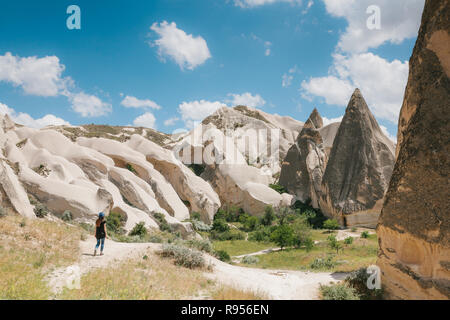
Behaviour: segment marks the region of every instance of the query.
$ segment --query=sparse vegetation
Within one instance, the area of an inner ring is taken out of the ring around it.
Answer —
[[[68,210],[66,210],[61,217],[62,220],[67,222],[71,222],[73,219],[72,213]]]
[[[135,225],[135,227],[129,232],[129,236],[136,236],[140,238],[141,238],[145,237],[148,233],[148,231],[145,226],[145,224],[144,222],[140,222]]]
[[[370,237],[368,236],[370,236],[368,231],[363,231],[361,234],[361,238],[366,239]]]
[[[325,229],[332,230],[336,230],[340,228],[338,221],[334,219],[327,219],[323,224],[323,228]]]
[[[343,283],[344,284],[333,284],[326,286],[327,285],[322,285],[320,286],[320,290],[321,296],[323,300],[360,300],[360,299],[355,289]]]
[[[254,256],[245,256],[242,260],[241,262],[244,264],[251,265],[257,264],[259,261],[258,257]]]
[[[215,256],[220,260],[224,262],[230,262],[231,260],[230,256],[226,251],[222,250],[219,250],[215,251]]]
[[[48,208],[44,205],[40,203],[39,203],[35,205],[34,211],[35,215],[39,218],[43,218],[48,215],[49,211]]]
[[[172,231],[172,229],[166,220],[163,214],[161,213],[154,213],[153,216],[157,221],[161,231],[165,231],[170,232]]]
[[[185,247],[181,245],[173,244],[163,244],[162,249],[159,254],[163,257],[169,258],[173,258],[175,264],[181,266],[192,269],[197,268],[201,268],[205,267],[205,261],[201,252]]]
[[[282,186],[278,184],[270,184],[269,187],[281,194],[286,193],[288,193],[288,190]]]

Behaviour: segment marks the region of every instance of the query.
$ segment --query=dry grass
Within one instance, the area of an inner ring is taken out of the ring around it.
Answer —
[[[57,267],[70,265],[78,258],[79,252],[78,244],[82,233],[80,229],[63,224],[40,219],[31,220],[16,216],[7,216],[0,219],[0,299],[45,299],[49,297],[50,291],[44,279],[46,273]]]
[[[212,299],[217,300],[267,300],[268,298],[264,293],[258,292],[256,293],[251,291],[243,290],[232,287],[220,287],[218,290],[214,291],[212,295]]]
[[[124,300],[169,300],[184,299],[197,296],[201,292],[210,289],[214,284],[203,276],[204,270],[193,270],[174,266],[171,261],[163,259],[153,253],[148,253],[146,259],[134,260],[128,260],[118,265],[100,270],[96,270],[84,275],[81,279],[81,290],[67,290],[59,297],[60,299],[91,300],[103,299]]]

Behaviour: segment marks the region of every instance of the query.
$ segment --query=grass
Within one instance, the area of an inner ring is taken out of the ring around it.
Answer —
[[[240,240],[231,240],[227,241],[214,241],[213,246],[214,250],[218,251],[219,250],[223,250],[227,252],[231,256],[237,256],[251,253],[271,248],[277,247],[277,245],[273,243],[269,242],[260,242]]]
[[[81,229],[61,223],[57,223],[39,219],[28,220],[17,216],[6,216],[0,220],[0,300],[32,299],[36,300],[49,299],[50,291],[45,280],[45,274],[55,268],[70,265],[79,257],[79,241],[83,232]]]
[[[212,299],[217,300],[266,300],[269,298],[263,293],[255,293],[251,291],[248,291],[237,289],[233,287],[220,287],[218,290],[214,291],[212,295]]]
[[[267,269],[307,270],[318,272],[350,272],[376,263],[376,258],[378,246],[376,236],[372,235],[367,239],[356,239],[352,245],[345,246],[337,256],[335,250],[329,248],[326,242],[316,244],[312,250],[308,253],[305,248],[295,249],[287,249],[282,251],[274,252],[258,256],[259,260],[256,264],[251,266]],[[330,268],[312,270],[310,266],[313,261],[318,258],[326,259],[330,255],[334,257],[333,260],[337,263]]]

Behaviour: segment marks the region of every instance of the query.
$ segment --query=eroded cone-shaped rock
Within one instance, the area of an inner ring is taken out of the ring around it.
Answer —
[[[324,147],[322,137],[319,131],[323,125],[323,120],[318,112],[315,108],[305,124],[303,129],[299,135],[297,141],[290,149],[283,163],[279,183],[290,191],[291,193],[296,195],[297,199],[305,203],[310,203],[313,207],[318,208],[318,199],[320,198],[321,190],[322,177],[326,167],[327,157]]]
[[[336,136],[322,181],[322,195],[320,199],[320,208],[327,216],[336,218],[342,225],[353,226],[375,227],[381,210],[384,195],[392,173],[394,162],[394,144],[382,132],[377,122],[368,107],[360,91],[357,88],[352,96],[343,119]]]
[[[449,111],[450,91],[450,4],[448,0],[439,1],[429,0],[425,5],[420,32],[410,63],[410,74],[399,122],[399,142],[397,148],[397,159],[377,230],[380,246],[378,262],[382,272],[382,284],[388,298],[401,299],[450,299],[450,202],[449,193],[450,115]]]

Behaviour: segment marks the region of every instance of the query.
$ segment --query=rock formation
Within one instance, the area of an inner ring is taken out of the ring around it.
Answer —
[[[309,203],[317,209],[319,205],[318,200],[321,194],[321,189],[322,177],[326,167],[327,158],[322,137],[319,130],[323,127],[323,121],[316,108],[314,110],[305,124],[295,143],[288,152],[283,164],[280,176],[279,183],[298,198],[297,199],[305,203]]]
[[[450,4],[448,0],[439,1],[427,0],[425,6],[418,38],[410,63],[409,79],[399,121],[399,138],[397,148],[397,159],[377,230],[380,246],[378,262],[382,272],[382,284],[389,299],[450,299],[450,209],[449,186],[450,122],[449,104],[450,98]]]
[[[343,119],[336,135],[325,172],[323,176],[319,205],[324,214],[337,219],[341,225],[375,227],[381,210],[384,195],[392,173],[394,162],[394,145],[382,132],[377,122],[368,107],[360,91],[357,88],[352,96]]]

